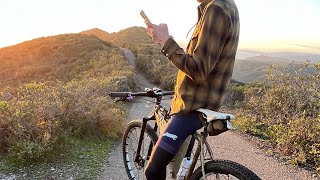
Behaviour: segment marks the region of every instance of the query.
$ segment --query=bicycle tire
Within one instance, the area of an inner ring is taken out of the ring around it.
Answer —
[[[136,180],[140,179],[140,174],[143,178],[142,179],[146,179],[144,173],[144,171],[146,163],[142,166],[134,162],[134,159],[135,155],[138,145],[139,138],[141,131],[142,126],[142,122],[139,120],[135,120],[130,122],[125,130],[122,141],[122,151],[124,164],[126,171],[127,174],[130,180]],[[153,143],[154,146],[158,139],[158,136],[155,131],[151,128],[151,126],[147,124],[143,141],[143,145],[146,143],[147,144]],[[133,147],[129,147],[129,142],[130,136],[129,136],[133,129],[134,129],[137,128],[138,132],[135,143],[132,144]],[[142,145],[141,153],[143,156],[143,153],[147,153],[148,152],[144,152],[144,145],[143,147]],[[146,135],[150,138],[150,143],[146,136]],[[140,172],[135,172],[138,171]]]
[[[237,179],[242,180],[261,180],[256,174],[246,167],[235,162],[227,160],[213,160],[206,163],[205,164],[205,172],[206,176],[211,174],[215,176],[218,174],[222,175],[231,175]],[[202,179],[203,175],[201,166],[196,169],[192,175],[190,179],[193,180],[197,180]],[[220,177],[219,177],[219,179],[224,179]],[[212,179],[212,178],[208,178],[208,179]],[[215,178],[213,178],[213,179],[217,179]],[[233,179],[235,178],[230,178]],[[229,180],[229,176],[228,177]]]

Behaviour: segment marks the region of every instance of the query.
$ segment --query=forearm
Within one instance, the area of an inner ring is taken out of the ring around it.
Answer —
[[[182,71],[192,79],[195,83],[200,84],[206,81],[209,75],[219,61],[220,59],[220,55],[225,45],[227,39],[227,35],[230,27],[230,22],[226,14],[222,11],[220,7],[214,6],[210,6],[207,10],[205,15],[203,15],[203,23],[196,27],[195,40],[194,47],[188,50],[189,53],[184,52],[184,50],[170,37],[163,46],[162,51],[175,66]]]
[[[194,82],[199,83],[203,82],[206,78],[203,72],[204,72],[204,67],[202,67],[201,63],[197,63],[193,56],[185,52],[176,42],[173,38],[169,38],[165,43],[162,48],[161,52],[180,70],[185,73],[188,77],[192,79]]]

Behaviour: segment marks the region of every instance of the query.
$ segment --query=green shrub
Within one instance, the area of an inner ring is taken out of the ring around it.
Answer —
[[[257,135],[269,140],[275,144],[281,153],[292,156],[292,162],[295,164],[313,164],[320,170],[319,156],[320,156],[320,105],[320,63],[313,65],[313,72],[310,73],[310,65],[306,63],[299,66],[293,64],[283,69],[279,70],[273,65],[268,72],[265,82],[253,84],[245,88],[245,99],[238,119],[235,123],[237,127],[245,132]]]
[[[10,149],[9,153],[6,158],[10,163],[18,165],[27,165],[34,164],[40,162],[46,161],[50,161],[54,160],[54,156],[58,155],[58,152],[60,152],[61,144],[56,144],[58,143],[52,144],[48,144],[36,143],[32,141],[18,141],[13,143],[11,148]]]
[[[9,80],[0,85],[0,151],[1,155],[14,164],[22,165],[51,160],[65,144],[65,138],[72,136],[102,136],[110,138],[114,138],[120,136],[124,126],[125,113],[120,105],[114,103],[108,96],[108,92],[120,90],[127,91],[133,90],[136,86],[134,69],[128,65],[122,52],[119,48],[111,47],[96,38],[80,35],[63,35],[45,39],[38,39],[32,44],[35,46],[42,46],[40,42],[45,42],[52,43],[51,40],[64,41],[55,50],[63,54],[63,64],[58,64],[62,61],[55,59],[61,56],[54,52],[46,57],[43,61],[37,56],[33,58],[31,65],[21,71],[16,69],[22,76],[15,76],[15,79]],[[58,65],[46,72],[45,67],[49,67],[56,63]],[[13,72],[8,72],[3,75],[10,77]],[[18,66],[25,63],[16,59]],[[13,85],[10,84],[13,82],[20,82]],[[7,88],[1,85],[9,85]],[[79,41],[84,41],[80,43],[74,43]],[[43,53],[45,53],[45,49],[42,49]],[[4,70],[7,68],[1,66]],[[39,67],[39,71],[35,70]]]
[[[244,100],[245,98],[245,96],[244,92],[245,92],[246,85],[244,85],[236,83],[230,83],[230,84],[227,91],[226,97],[224,103],[224,105],[230,108],[239,108]]]
[[[72,82],[66,85],[59,83],[53,87],[48,86],[43,83],[34,83],[25,85],[20,87],[15,97],[8,101],[0,101],[0,117],[7,117],[1,120],[0,124],[1,130],[0,149],[9,153],[8,158],[11,162],[24,164],[25,163],[40,161],[49,157],[48,155],[58,150],[53,147],[60,147],[65,136],[98,136],[117,137],[121,134],[125,115],[118,105],[113,103],[110,98],[103,96],[108,93],[103,91],[105,83],[98,84],[96,80],[82,82]]]

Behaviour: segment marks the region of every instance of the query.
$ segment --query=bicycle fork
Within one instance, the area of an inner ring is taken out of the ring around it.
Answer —
[[[153,115],[151,116],[145,117],[143,118],[143,122],[139,139],[138,146],[134,162],[138,163],[140,166],[144,166],[144,163],[145,161],[141,155],[140,156],[142,146],[142,142],[144,138],[144,133],[146,129],[147,123],[147,122],[151,120],[155,120],[155,116]],[[147,159],[145,160],[148,160],[151,154],[153,146],[152,142],[150,142],[148,149]],[[155,122],[155,125],[154,130],[157,131],[157,125]]]

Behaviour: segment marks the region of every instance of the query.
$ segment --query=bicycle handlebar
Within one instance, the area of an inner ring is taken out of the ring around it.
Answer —
[[[150,91],[142,92],[134,92],[136,93],[128,92],[113,92],[109,93],[109,96],[112,97],[118,97],[123,98],[131,96],[133,97],[136,96],[148,97],[155,98],[160,96],[160,95],[164,96],[169,95],[173,95],[174,93],[174,91],[166,91],[162,92],[160,91],[158,92],[154,90],[148,90]]]
[[[113,97],[126,97],[132,93],[130,92],[112,92],[108,94],[110,95],[108,96]]]
[[[174,91],[164,91],[166,92],[162,92],[163,97],[164,96],[169,95],[174,95]]]

